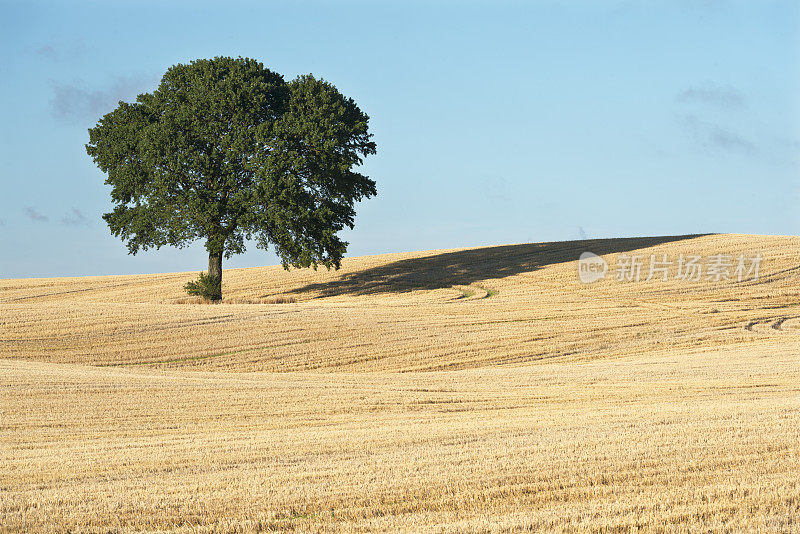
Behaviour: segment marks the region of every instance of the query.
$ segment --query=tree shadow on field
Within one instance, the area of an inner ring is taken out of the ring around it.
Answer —
[[[671,242],[698,238],[709,234],[675,236],[602,239],[497,246],[443,253],[425,257],[401,260],[356,272],[344,274],[339,280],[309,284],[286,293],[299,294],[313,292],[319,298],[343,295],[366,295],[441,289],[459,285],[467,286],[477,281],[509,277],[521,273],[533,271],[547,265],[577,261],[581,253],[589,251],[601,256],[631,251]]]

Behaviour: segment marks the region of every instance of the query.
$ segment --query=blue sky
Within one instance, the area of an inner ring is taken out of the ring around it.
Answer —
[[[379,151],[363,167],[378,183],[378,196],[359,205],[355,231],[345,233],[351,255],[465,246],[602,237],[718,232],[800,234],[800,5],[795,1],[662,1],[616,2],[230,2],[3,2],[0,24],[0,95],[5,103],[0,110],[0,277],[59,276],[201,270],[207,262],[202,244],[181,250],[167,248],[129,256],[123,243],[110,235],[100,216],[111,208],[105,178],[84,152],[88,128],[120,101],[153,89],[169,65],[219,55],[254,57],[289,78],[309,72],[330,80],[369,114]],[[238,267],[278,263],[275,255],[252,247],[224,265]]]

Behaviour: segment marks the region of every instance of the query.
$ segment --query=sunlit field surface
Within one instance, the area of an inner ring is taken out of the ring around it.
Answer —
[[[197,273],[80,278],[0,280],[0,526],[9,531],[397,531],[724,531],[800,532],[800,238],[717,235],[532,244],[347,258],[340,271],[293,270],[271,267],[225,271],[223,304],[202,304],[182,294],[182,285]],[[677,261],[678,255],[762,255],[759,280],[646,280],[651,253]],[[605,256],[612,268],[605,280],[587,285],[578,280],[576,259],[586,249]],[[642,282],[616,282],[614,268],[620,254],[643,256]]]

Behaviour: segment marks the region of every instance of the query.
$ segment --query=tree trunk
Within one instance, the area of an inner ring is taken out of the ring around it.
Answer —
[[[218,289],[215,294],[209,296],[211,300],[221,300],[222,296],[222,252],[215,253],[210,251],[209,256],[208,277],[218,282],[216,285]]]

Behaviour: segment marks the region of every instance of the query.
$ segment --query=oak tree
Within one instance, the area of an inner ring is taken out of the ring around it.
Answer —
[[[86,151],[106,176],[115,208],[103,216],[113,234],[125,240],[130,253],[166,245],[183,247],[198,239],[204,240],[209,259],[207,280],[213,288],[207,298],[221,299],[222,259],[245,251],[245,241],[254,240],[259,248],[274,247],[284,266],[338,268],[348,245],[336,234],[345,227],[354,227],[355,202],[376,194],[375,182],[356,170],[364,158],[377,150],[368,129],[369,118],[352,99],[344,96],[331,83],[306,74],[288,82],[253,59],[218,57],[169,67],[155,91],[139,95],[134,103],[122,102],[90,129]]]

